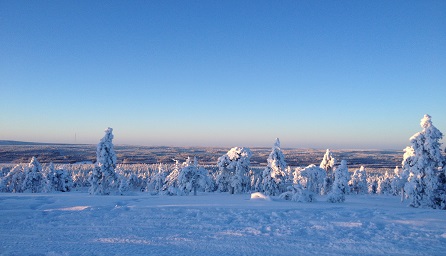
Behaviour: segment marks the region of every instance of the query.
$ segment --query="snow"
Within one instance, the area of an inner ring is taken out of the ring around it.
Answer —
[[[257,199],[271,201],[271,200],[270,196],[268,196],[260,192],[254,192],[256,193],[252,193],[250,198],[253,199]]]
[[[326,202],[326,196],[318,196],[315,203],[300,203],[281,200],[274,196],[271,200],[250,200],[250,194],[200,193],[196,196],[153,196],[148,193],[136,193],[130,196],[92,196],[85,192],[74,191],[67,193],[35,194],[23,193],[0,193],[0,255],[215,255],[349,255],[353,254],[372,255],[443,255],[446,249],[446,211],[432,209],[407,207],[405,203],[401,203],[399,197],[382,195],[347,195],[344,203],[334,204]]]

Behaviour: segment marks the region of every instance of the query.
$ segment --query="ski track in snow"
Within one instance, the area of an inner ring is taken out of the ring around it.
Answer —
[[[385,196],[348,196],[345,203],[334,204],[325,202],[325,197],[320,197],[317,203],[299,203],[279,200],[267,201],[259,199],[249,200],[250,195],[206,194],[185,197],[151,196],[143,193],[132,196],[91,196],[85,193],[71,192],[50,194],[0,194],[0,255],[314,255],[444,255],[446,248],[446,211],[410,208],[399,202],[399,197]]]

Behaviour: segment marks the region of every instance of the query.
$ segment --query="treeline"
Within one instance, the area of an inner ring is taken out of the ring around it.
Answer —
[[[396,167],[393,173],[377,174],[368,174],[364,166],[350,173],[345,159],[338,164],[331,152],[327,150],[319,165],[292,168],[287,165],[278,138],[266,160],[267,166],[263,168],[252,168],[250,162],[252,154],[249,148],[234,147],[218,158],[216,166],[200,166],[196,159],[188,158],[184,163],[166,164],[137,164],[133,165],[117,164],[117,158],[114,150],[112,129],[108,128],[98,145],[96,154],[97,160],[95,164],[71,165],[58,165],[48,164],[43,167],[34,157],[28,165],[17,165],[12,168],[1,168],[0,173],[0,191],[16,193],[25,192],[36,193],[58,191],[65,192],[87,188],[91,195],[127,194],[136,191],[162,195],[187,195],[199,192],[228,192],[232,194],[261,192],[268,196],[277,196],[283,199],[304,202],[314,201],[317,195],[326,195],[328,202],[344,202],[346,194],[378,194],[399,195],[403,199],[408,198],[409,204],[414,207],[426,207],[446,209],[446,161],[441,151],[442,133],[433,126],[429,115],[425,115],[421,121],[422,131],[411,137],[411,146],[405,149],[401,168]]]
[[[280,196],[285,199],[308,202],[313,201],[316,195],[327,195],[333,188],[333,183],[336,179],[335,170],[342,174],[342,169],[347,170],[344,179],[344,186],[338,195],[347,194],[374,194],[401,195],[403,185],[400,168],[396,168],[394,173],[376,174],[368,174],[363,166],[353,172],[349,172],[345,160],[340,166],[336,167],[336,160],[328,149],[319,166],[314,165],[292,168],[286,165],[278,140],[267,159],[268,165],[265,169],[260,167],[254,168],[249,166],[249,148],[234,148],[219,159],[218,166],[199,166],[196,160],[187,159],[184,163],[166,164],[118,164],[115,168],[116,179],[109,184],[108,191],[114,191],[119,194],[124,194],[136,191],[145,192],[155,195],[188,195],[194,192],[222,192],[239,193],[262,192],[267,195]],[[64,192],[75,190],[82,191],[92,186],[91,177],[98,165],[92,164],[40,164],[34,157],[28,165],[20,164],[13,167],[3,166],[0,170],[1,179],[0,186],[0,191],[16,193],[27,192],[35,193],[59,191]],[[343,177],[337,177],[338,182]]]

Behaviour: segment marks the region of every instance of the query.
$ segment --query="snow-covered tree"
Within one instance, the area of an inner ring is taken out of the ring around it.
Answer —
[[[197,190],[201,188],[204,191],[207,185],[209,187],[211,182],[208,176],[208,171],[202,167],[199,167],[195,156],[193,164],[188,157],[188,159],[181,169],[178,176],[178,186],[179,190],[182,194],[187,195],[193,191],[194,195],[197,195]]]
[[[327,149],[325,155],[324,153],[323,159],[320,164],[320,168],[324,169],[327,173],[327,175],[333,173],[336,162],[336,161],[331,152],[330,149]]]
[[[112,141],[114,136],[112,135],[113,129],[109,128],[105,130],[105,135],[100,141],[97,146],[97,152],[96,150],[97,160],[96,165],[89,180],[91,185],[89,190],[90,194],[97,195],[106,195],[110,194],[111,189],[115,189],[119,186],[118,181],[118,177],[115,171],[117,160],[116,154],[114,150],[114,146]]]
[[[367,178],[368,189],[368,193],[371,194],[376,194],[377,192],[378,183],[379,177],[376,175],[369,175]]]
[[[73,185],[73,181],[71,176],[68,172],[63,169],[57,169],[55,168],[53,163],[51,162],[46,169],[46,179],[48,183],[47,186],[47,191],[57,191],[66,192],[70,191]]]
[[[163,189],[165,185],[165,181],[167,176],[169,175],[169,171],[167,166],[161,163],[160,162],[156,171],[152,173],[147,184],[146,190],[152,194],[159,194]]]
[[[404,201],[405,198],[408,197],[406,192],[404,188],[409,178],[411,166],[412,165],[411,163],[415,154],[413,148],[408,146],[402,151],[404,151],[402,163],[402,168],[401,172],[400,177],[401,178],[398,185],[402,185],[401,192],[401,201]]]
[[[351,177],[349,184],[350,187],[352,192],[356,194],[366,194],[368,191],[367,176],[365,168],[361,165],[360,169],[355,170],[355,171]]]
[[[178,188],[179,187],[178,182],[178,178],[180,171],[181,167],[178,160],[174,160],[175,162],[173,169],[168,175],[165,180],[165,183],[163,187],[163,193],[167,195],[180,195],[181,193]],[[188,162],[187,160],[186,163]]]
[[[118,175],[118,183],[119,181],[118,190],[119,194],[122,195],[126,194],[130,189],[130,182],[129,178],[123,175]]]
[[[263,190],[266,195],[278,195],[284,192],[285,188],[286,172],[285,174],[286,169],[286,165],[285,158],[281,150],[280,146],[280,142],[277,137],[271,152],[267,160],[267,167],[264,169],[262,177],[262,184]]]
[[[438,209],[446,209],[446,163],[443,168],[443,170],[438,176],[438,187],[436,192],[437,192],[436,204],[439,205]]]
[[[393,177],[390,176],[387,170],[384,175],[379,178],[378,182],[377,191],[375,191],[379,194],[386,194],[384,195],[392,194],[392,189],[391,184]]]
[[[331,190],[334,179],[334,172],[336,161],[331,152],[328,148],[325,154],[324,153],[323,159],[320,164],[320,168],[324,169],[326,172],[326,177],[324,183],[324,189],[323,194],[327,194]]]
[[[240,193],[249,191],[249,187],[250,183],[248,178],[248,174],[250,165],[250,159],[252,155],[251,151],[247,148],[233,147],[235,148],[230,149],[226,154],[218,158],[218,162],[219,174],[216,179],[216,182],[218,187],[218,191],[223,192],[229,191],[231,194],[236,193]]]
[[[279,198],[286,200],[294,201],[299,202],[312,202],[316,201],[315,194],[309,190],[305,188],[299,183],[287,187],[287,191],[279,195]]]
[[[251,191],[258,192],[263,191],[263,185],[262,187],[263,178],[262,178],[264,170],[257,168],[255,169],[251,168],[248,174],[248,175],[250,179],[250,183]]]
[[[409,176],[408,181],[405,185],[405,192],[409,198],[410,206],[415,207],[428,207],[445,209],[446,205],[442,200],[445,196],[443,191],[440,189],[439,176],[442,171],[444,158],[441,153],[441,145],[440,141],[444,135],[432,124],[430,116],[426,114],[421,120],[422,131],[417,133],[410,138],[411,146],[411,150],[407,150],[403,162],[403,170],[409,170]]]
[[[23,192],[22,187],[23,182],[25,178],[25,174],[24,170],[22,166],[18,164],[18,165],[14,166],[8,173],[8,174],[1,179],[0,186],[0,191],[3,192],[7,192],[18,193]]]
[[[44,189],[45,183],[44,178],[42,172],[42,167],[40,163],[38,161],[36,157],[33,157],[30,162],[27,168],[25,168],[25,177],[23,181],[22,187],[22,191],[26,192],[37,193],[42,192]]]
[[[299,180],[295,183],[299,183],[302,187],[315,194],[321,194],[323,190],[324,183],[326,178],[326,174],[325,170],[313,164],[310,165],[302,169],[298,168],[298,174],[295,175],[300,177],[297,179]]]
[[[404,193],[404,186],[407,181],[409,172],[403,172],[397,165],[394,170],[394,176],[391,181],[391,193],[394,195],[401,195],[403,199]]]
[[[342,160],[340,166],[337,167],[335,171],[335,177],[332,188],[331,192],[328,195],[328,201],[333,203],[340,202],[344,202],[345,200],[345,194],[347,194],[349,189],[348,183],[349,177],[348,169],[346,160]]]

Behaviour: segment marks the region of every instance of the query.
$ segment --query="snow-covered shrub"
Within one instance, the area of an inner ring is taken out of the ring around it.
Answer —
[[[409,198],[410,206],[415,207],[428,207],[445,209],[444,204],[442,200],[445,196],[444,191],[440,189],[439,177],[442,171],[444,158],[441,153],[440,141],[444,135],[432,124],[430,115],[424,115],[420,124],[423,129],[421,132],[417,133],[410,138],[411,148],[406,150],[403,162],[403,171],[408,170],[409,174],[408,181],[405,185],[405,192]]]
[[[36,157],[33,157],[30,162],[28,166],[28,167],[25,168],[25,177],[22,184],[22,191],[25,192],[38,193],[43,192],[45,185],[44,177],[43,177],[41,164],[38,161]]]
[[[351,177],[349,184],[351,191],[356,194],[366,194],[368,191],[367,176],[365,168],[361,165],[360,169],[356,170],[355,171]]]
[[[71,176],[68,172],[63,169],[57,169],[55,168],[53,163],[51,162],[46,169],[47,191],[57,191],[66,192],[70,191],[73,185],[73,181]]]
[[[96,165],[89,179],[91,186],[89,190],[90,194],[95,195],[108,195],[112,189],[117,189],[118,185],[118,179],[117,175],[115,171],[117,160],[116,154],[114,150],[113,139],[112,128],[105,129],[105,135],[100,141],[97,146],[97,152],[96,150],[97,160]]]
[[[340,165],[335,171],[335,177],[332,188],[331,192],[328,195],[328,202],[336,203],[339,202],[344,202],[345,200],[345,194],[347,194],[349,189],[348,183],[349,177],[348,171],[347,162],[346,160],[342,160]]]
[[[316,201],[315,194],[307,189],[303,188],[301,184],[297,183],[287,188],[287,191],[279,195],[279,198],[286,200],[289,200],[299,202],[312,202]]]
[[[249,170],[250,164],[250,159],[252,155],[251,151],[247,148],[234,147],[230,150],[224,155],[218,158],[217,164],[219,169],[219,174],[216,179],[216,182],[218,187],[218,191],[223,192],[229,191],[231,194],[236,193],[241,193],[249,191],[250,187],[249,188],[250,183],[248,177]]]
[[[264,169],[262,177],[262,189],[266,195],[278,195],[285,190],[285,185],[286,175],[285,171],[286,165],[285,158],[281,150],[280,146],[280,142],[278,138],[277,138],[270,154],[267,160],[267,167]]]

